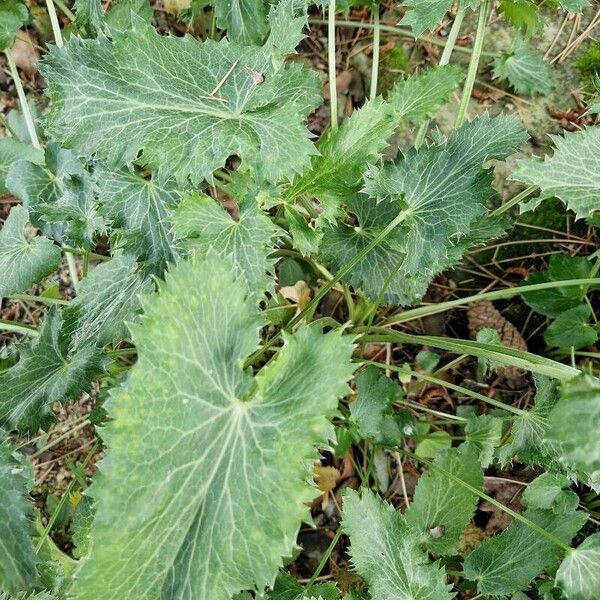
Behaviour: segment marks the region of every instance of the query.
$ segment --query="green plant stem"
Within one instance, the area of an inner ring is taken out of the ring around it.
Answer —
[[[571,550],[570,546],[554,535],[548,532],[538,525],[525,517],[521,514],[511,509],[492,497],[486,494],[474,486],[464,481],[452,473],[433,461],[422,458],[411,452],[398,448],[397,451],[401,454],[431,468],[437,470],[459,485],[467,489],[522,523],[549,541],[567,552]]]
[[[330,126],[333,131],[338,128],[338,110],[336,76],[336,36],[335,31],[336,23],[335,19],[336,5],[336,0],[329,0],[328,17],[328,64],[329,80],[330,102],[331,123]]]
[[[490,0],[482,0],[479,15],[477,30],[473,48],[473,53],[470,61],[464,88],[454,126],[456,130],[463,125],[465,119],[468,106],[473,89],[482,53],[485,31],[489,9]]]
[[[59,48],[63,47],[63,40],[59,22],[55,6],[53,0],[46,0],[46,4],[53,32],[55,44]]]
[[[400,399],[396,401],[396,402],[405,406],[442,418],[447,422],[452,421],[462,423],[466,423],[468,419],[454,415],[433,409],[431,409],[416,402],[411,401],[406,399]]]
[[[383,32],[412,40],[416,39],[411,30],[389,25],[380,24],[379,29]],[[341,27],[363,29],[374,29],[374,25],[368,22],[364,22],[345,20],[336,20],[336,26]],[[421,41],[426,42],[439,47],[445,47],[446,41],[434,36],[422,35],[417,38]],[[456,46],[455,51],[469,54],[473,53],[473,49],[461,46]],[[328,21],[321,19],[308,19],[309,24],[320,25],[326,25]],[[482,51],[481,56],[493,58],[499,56],[495,53]]]
[[[8,298],[15,300],[25,301],[27,302],[44,304],[49,305],[60,305],[65,306],[69,305],[69,301],[59,298],[53,298],[41,296],[36,296],[28,294],[22,293],[15,294],[11,294]]]
[[[514,206],[518,204],[530,196],[534,194],[537,190],[537,186],[530,186],[522,191],[494,210],[488,215],[491,217],[495,217],[499,216],[507,211]]]
[[[439,63],[440,67],[449,64],[453,52],[456,46],[456,44],[465,14],[465,9],[459,1],[459,6],[445,44]]]
[[[317,567],[309,580],[306,585],[305,592],[307,593],[313,585],[327,563],[343,532],[341,526],[339,526],[334,537],[331,542],[327,549],[323,555]]]
[[[64,15],[68,17],[71,22],[74,22],[76,18],[75,14],[70,10],[62,0],[53,0],[55,5],[59,8]]]
[[[465,9],[460,3],[450,31],[445,44],[442,55],[439,61],[440,66],[448,65],[457,41],[461,26],[464,19]],[[423,142],[430,123],[428,118],[419,128],[415,141],[415,147],[419,148]]]
[[[34,337],[38,335],[38,331],[35,327],[2,319],[0,319],[0,330],[9,331],[26,335],[32,336]]]
[[[397,227],[406,217],[410,212],[406,210],[400,212],[373,240],[350,260],[332,279],[322,286],[308,305],[288,323],[287,327],[290,329],[302,321],[308,315],[312,314],[317,307],[323,297],[365,257],[370,252],[386,238],[389,233]],[[245,367],[250,366],[260,358],[265,355],[270,348],[282,338],[282,331],[279,331],[260,349],[249,357],[245,363]]]
[[[11,76],[13,80],[18,96],[21,109],[32,145],[36,148],[41,148],[31,113],[14,59],[10,50],[7,50],[5,53]]]
[[[431,346],[459,354],[468,354],[479,357],[501,361],[506,364],[522,369],[548,376],[560,380],[569,380],[581,373],[578,369],[535,354],[498,345],[481,343],[475,341],[423,335],[415,335],[397,331],[391,331],[381,328],[374,328],[375,333],[365,336],[368,342],[404,343],[421,346]],[[363,333],[364,328],[357,328],[352,331],[358,333]]]
[[[403,367],[374,361],[362,361],[366,364],[371,364],[383,369],[389,369],[393,371],[405,374],[409,374],[417,379],[432,383],[454,391],[463,395],[477,399],[483,402],[519,416],[529,416],[528,411],[517,408],[461,386],[453,384],[438,378]]]
[[[74,290],[76,290],[79,284],[79,279],[76,262],[74,257],[72,253],[65,251],[65,255],[72,283]]]
[[[45,540],[53,526],[64,504],[71,492],[77,480],[74,476],[65,490],[47,524],[35,548],[36,555],[38,554]],[[82,468],[85,473],[85,469],[96,452],[99,446],[99,442],[96,440],[94,444],[86,456],[82,464]]]
[[[370,87],[370,98],[372,99],[376,97],[378,84],[380,52],[380,9],[379,2],[377,2],[372,9],[374,30],[373,39],[373,44],[372,67]]]
[[[584,279],[579,279],[556,281],[512,287],[494,291],[481,293],[466,297],[448,301],[432,305],[428,305],[419,307],[405,311],[388,319],[378,326],[389,327],[402,323],[439,313],[482,300],[493,300],[508,299],[523,293],[548,289],[588,285],[600,285],[600,278],[586,278]]]

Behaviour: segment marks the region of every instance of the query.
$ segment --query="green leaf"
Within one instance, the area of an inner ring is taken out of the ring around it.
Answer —
[[[88,389],[93,376],[103,370],[104,362],[100,351],[91,346],[79,349],[72,355],[68,354],[69,340],[61,330],[63,322],[60,313],[53,309],[46,315],[39,334],[29,345],[21,344],[20,349],[20,359],[18,363],[0,376],[0,422],[10,429],[35,432],[51,420],[53,402],[72,399]]]
[[[10,595],[4,592],[0,591],[0,600],[59,600],[58,598],[47,591],[35,592],[28,594],[24,592],[22,593],[18,593],[15,595]]]
[[[549,428],[545,438],[548,442],[557,445],[561,462],[574,466],[585,473],[592,474],[600,469],[600,445],[598,441],[600,437],[600,380],[587,374],[583,374],[578,377],[566,383],[561,390],[560,399],[549,415]]]
[[[316,144],[320,155],[313,157],[310,171],[295,180],[285,196],[289,199],[305,194],[316,196],[323,206],[325,218],[332,221],[338,215],[340,204],[362,187],[362,177],[368,166],[378,161],[397,125],[404,120],[419,120],[433,113],[446,101],[461,79],[459,68],[447,66],[430,69],[421,75],[415,75],[398,83],[391,92],[387,101],[380,97],[368,101],[361,109],[357,110],[335,130],[329,129]]]
[[[509,439],[498,451],[498,459],[503,466],[507,465],[516,455],[522,461],[528,464],[543,464],[549,459],[554,460],[557,456],[557,450],[554,444],[550,444],[545,438],[548,430],[548,416],[557,403],[559,398],[558,390],[555,382],[547,377],[538,375],[534,377],[537,390],[533,406],[524,414],[517,415],[513,421]]]
[[[145,315],[142,324],[132,327],[139,358],[125,385],[114,393],[109,404],[111,420],[102,433],[108,449],[100,478],[88,489],[98,506],[92,533],[91,551],[78,570],[72,592],[75,597],[131,598],[173,598],[227,600],[241,590],[273,584],[282,556],[291,550],[301,521],[309,516],[305,503],[316,494],[307,481],[306,465],[318,457],[315,447],[334,436],[327,417],[335,412],[338,398],[348,392],[347,382],[354,368],[350,361],[353,343],[338,330],[324,335],[316,326],[303,327],[293,336],[286,336],[283,350],[255,377],[241,366],[258,345],[260,328],[265,325],[240,278],[234,279],[231,265],[212,254],[204,260],[181,261],[167,276],[159,295],[150,296],[144,301]]]
[[[478,415],[469,417],[465,429],[466,443],[473,446],[478,450],[479,460],[482,467],[487,469],[493,461],[495,450],[501,443],[504,419],[491,415]]]
[[[419,539],[406,523],[403,516],[395,511],[392,506],[377,497],[367,488],[360,496],[350,489],[344,497],[343,518],[342,526],[350,538],[351,546],[349,551],[354,568],[361,577],[367,581],[372,596],[378,600],[450,600],[454,597],[449,591],[444,571],[437,563],[431,563],[424,552],[418,547]]]
[[[556,582],[563,589],[569,600],[596,600],[600,595],[600,570],[598,566],[600,562],[600,533],[595,533],[587,538],[576,548],[571,550],[563,560],[556,574]]]
[[[31,518],[31,506],[28,500],[28,490],[32,483],[32,476],[23,456],[15,454],[4,431],[0,430],[0,586],[4,591],[12,593],[25,589],[30,589],[37,581],[36,564],[37,560],[31,539],[34,527]]]
[[[398,119],[408,120],[414,123],[433,116],[448,100],[453,91],[457,88],[463,77],[462,70],[458,67],[451,65],[430,68],[420,74],[415,74],[399,81],[394,85],[387,98],[396,113]]]
[[[131,29],[137,17],[149,24],[153,16],[153,10],[148,1],[149,0],[116,0],[116,2],[112,3],[108,11],[104,16],[104,20],[109,31],[125,31]]]
[[[451,447],[452,443],[452,438],[446,431],[438,430],[428,434],[427,436],[418,443],[415,449],[415,454],[420,457],[427,458],[434,458],[441,452]]]
[[[315,584],[310,589],[309,595],[305,597],[306,589],[294,577],[285,572],[279,572],[272,591],[265,595],[265,600],[304,600],[304,598],[317,598],[321,597],[324,600],[339,600],[339,594],[335,583]]]
[[[238,219],[234,220],[225,209],[213,199],[205,195],[188,194],[172,214],[172,223],[177,235],[186,238],[183,245],[202,256],[215,252],[234,267],[235,273],[243,279],[253,297],[257,299],[262,297],[265,291],[272,290],[273,284],[274,260],[267,257],[273,250],[273,241],[278,229],[263,211],[259,208],[254,200],[244,202],[239,209]]]
[[[177,254],[169,220],[168,209],[176,205],[180,197],[172,186],[159,184],[153,179],[145,179],[136,173],[123,170],[115,172],[99,167],[95,171],[94,175],[101,204],[99,211],[110,223],[119,243],[121,243],[149,265],[154,273],[161,276],[167,264],[176,260]]]
[[[565,136],[550,136],[555,146],[554,154],[544,160],[534,157],[519,162],[516,170],[511,174],[512,179],[541,188],[540,200],[556,197],[562,200],[570,210],[574,211],[577,218],[585,218],[600,210],[600,184],[596,175],[600,167],[600,129],[591,127],[581,132],[564,134]]]
[[[517,37],[514,42],[511,51],[502,54],[494,60],[494,77],[503,80],[507,80],[516,93],[531,96],[538,94],[549,95],[553,89],[555,84],[554,72],[550,64],[530,49],[527,40],[522,37]]]
[[[436,555],[452,555],[457,553],[460,539],[464,530],[473,517],[478,499],[477,494],[451,481],[448,476],[436,467],[443,469],[477,489],[483,489],[483,475],[475,448],[464,445],[459,448],[448,449],[437,454],[431,467],[419,478],[414,494],[413,501],[405,514],[406,523],[418,533],[420,543],[426,544],[429,551]]]
[[[399,424],[394,417],[392,404],[402,395],[402,391],[398,384],[381,374],[377,367],[370,365],[355,378],[357,391],[357,397],[350,405],[351,418],[357,425],[360,436],[376,443],[395,446],[399,443],[402,436]]]
[[[66,240],[75,245],[90,246],[95,233],[103,229],[103,220],[97,215],[93,182],[82,164],[70,151],[61,149],[56,143],[52,142],[46,147],[44,166],[25,161],[17,161],[11,165],[6,181],[6,186],[11,193],[22,200],[24,205],[28,208],[33,224],[42,228],[49,235],[59,240]]]
[[[379,299],[383,305],[410,305],[418,302],[427,289],[428,278],[415,276],[409,277],[403,267],[406,252],[405,248],[407,231],[404,227],[398,226],[377,246],[362,259],[344,280],[348,282],[356,289],[362,289],[370,299]],[[320,251],[320,255],[334,273],[340,270],[374,240],[378,235],[401,211],[397,202],[389,201],[377,202],[363,194],[357,194],[347,199],[348,210],[356,215],[358,222],[356,226],[340,223],[334,226],[325,228]]]
[[[77,297],[72,300],[64,313],[67,330],[70,335],[70,351],[77,352],[82,348],[94,345],[101,348],[129,337],[126,323],[131,320],[141,309],[140,295],[151,291],[153,287],[151,281],[141,272],[133,256],[123,253],[117,253],[112,259],[99,265],[85,278],[79,284]]]
[[[227,35],[229,39],[246,45],[263,43],[269,31],[267,17],[268,3],[264,0],[213,0],[217,27],[227,30]]]
[[[51,241],[41,236],[28,236],[27,227],[29,217],[27,209],[22,206],[16,206],[11,209],[8,217],[0,231],[0,272],[2,276],[0,280],[0,298],[8,296],[13,293],[22,292],[41,280],[56,269],[61,259],[61,249]]]
[[[83,40],[74,37],[62,48],[53,48],[39,68],[47,80],[53,106],[47,118],[48,134],[85,156],[95,153],[112,169],[133,162],[142,151],[139,162],[157,173],[161,183],[174,176],[181,185],[189,178],[196,184],[208,177],[232,155],[240,157],[244,168],[254,167],[269,181],[301,172],[308,166],[310,157],[315,151],[304,123],[305,118],[320,101],[317,75],[298,64],[275,65],[272,43],[261,47],[240,47],[226,40],[200,42],[190,37],[161,36],[151,27],[136,19],[132,31],[114,33],[113,39]],[[251,72],[261,73],[264,83],[256,84]]]
[[[44,164],[43,151],[14,137],[8,137],[4,138],[0,138],[0,196],[8,192],[5,183],[9,168],[11,164],[19,160],[26,160],[38,164]]]
[[[29,17],[27,7],[17,0],[0,0],[0,51],[10,50],[15,42],[16,31],[28,22]]]
[[[76,14],[75,25],[79,28],[91,33],[103,31],[104,27],[104,15],[101,0],[75,0],[75,10]]]
[[[547,509],[552,511],[557,514],[563,514],[572,512],[577,509],[579,503],[579,499],[576,493],[570,489],[571,483],[567,476],[549,473],[544,473],[531,482],[522,494],[522,500],[529,508],[536,509]]]
[[[558,317],[566,311],[580,305],[588,290],[587,286],[581,286],[557,287],[540,291],[523,293],[522,297],[526,304],[540,314],[551,317]],[[583,257],[574,257],[560,254],[550,256],[548,271],[535,273],[529,276],[523,281],[523,285],[582,278],[589,278],[593,275],[594,263]]]
[[[483,163],[491,159],[504,159],[514,152],[526,139],[526,134],[517,118],[505,115],[493,118],[486,114],[462,126],[443,144],[418,150],[412,149],[405,156],[399,155],[395,161],[386,164],[380,169],[371,168],[366,180],[365,191],[378,200],[394,200],[407,214],[404,224],[407,229],[403,267],[408,274],[433,275],[446,260],[451,240],[468,235],[475,220],[486,212],[485,202],[493,195],[490,171],[483,169]]]
[[[92,500],[87,495],[83,495],[76,507],[70,527],[70,531],[73,543],[75,547],[73,551],[73,556],[79,560],[88,554],[90,543],[90,533],[95,515],[95,506]]]
[[[571,12],[580,12],[584,8],[589,5],[589,0],[559,0],[559,3],[562,9]]]
[[[425,30],[432,30],[439,24],[450,9],[452,5],[452,0],[406,0],[403,4],[411,9],[404,16],[399,24],[409,26],[412,28],[414,36],[419,37]]]
[[[515,520],[500,534],[487,539],[468,556],[464,564],[464,571],[467,578],[477,583],[477,591],[485,595],[502,596],[525,589],[535,577],[553,566],[564,550],[543,537],[523,522]],[[583,512],[576,512],[564,515],[555,515],[552,511],[527,510],[523,516],[568,545],[588,518]]]
[[[539,15],[537,6],[533,0],[501,0],[498,8],[498,12],[503,15],[507,22],[515,27],[524,31],[529,34],[534,32],[541,27],[542,23]]]
[[[594,344],[598,338],[598,333],[594,327],[590,324],[590,319],[592,315],[592,309],[586,304],[582,304],[566,311],[560,314],[556,319],[546,330],[544,334],[544,338],[549,347],[571,347],[578,348]]]

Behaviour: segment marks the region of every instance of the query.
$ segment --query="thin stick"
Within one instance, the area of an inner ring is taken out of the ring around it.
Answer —
[[[323,555],[316,569],[306,585],[305,592],[307,593],[314,584],[320,574],[325,566],[330,557],[342,534],[342,529],[340,525],[337,531],[329,546]]]
[[[26,126],[32,145],[36,148],[41,148],[33,120],[25,94],[14,59],[9,49],[5,53],[12,78],[16,88],[22,113],[25,121]]]
[[[328,19],[328,61],[329,83],[330,96],[331,128],[333,130],[337,129],[338,125],[337,91],[336,78],[336,50],[335,46],[336,40],[335,28],[336,24],[335,20],[336,0],[329,0]]]
[[[373,45],[372,68],[370,88],[370,99],[375,98],[377,94],[379,68],[380,46],[380,11],[379,2],[373,7],[373,22],[374,28]]]
[[[62,0],[53,0],[55,5],[62,11],[64,15],[68,17],[72,22],[74,22],[76,18],[75,14],[70,10]]]
[[[47,9],[51,23],[56,46],[60,48],[64,45],[61,31],[55,6],[53,0],[46,0]]]
[[[481,57],[490,0],[482,0],[479,16],[478,25],[471,58],[468,70],[467,77],[463,91],[454,127],[459,128],[464,122],[468,106],[473,89]]]
[[[459,3],[458,11],[456,15],[450,31],[441,57],[439,63],[440,66],[448,65],[457,41],[460,30],[464,17],[465,9]],[[415,147],[419,148],[423,142],[431,120],[427,119],[419,128],[415,141]]]
[[[231,66],[220,81],[217,84],[214,89],[210,92],[209,97],[212,97],[219,91],[233,71],[234,69],[237,65],[240,59],[238,58]]]
[[[490,213],[489,217],[494,217],[498,216],[502,214],[514,206],[518,204],[533,194],[538,189],[537,186],[530,186],[523,190],[518,194],[513,197]]]
[[[414,35],[410,30],[390,25],[380,24],[380,31],[408,39],[412,40],[416,39]],[[360,21],[336,20],[335,23],[337,27],[365,29],[373,29],[374,25],[370,23]],[[418,39],[422,42],[426,42],[439,47],[445,47],[446,41],[434,36],[422,35]],[[462,53],[471,54],[473,51],[470,47],[456,46],[455,50]],[[321,19],[308,19],[309,24],[322,25],[326,25],[328,21]],[[499,55],[496,53],[482,51],[481,56],[495,58]]]
[[[432,305],[426,305],[405,311],[388,319],[380,325],[386,327],[446,311],[456,307],[465,305],[482,300],[491,300],[508,299],[526,292],[539,291],[547,289],[588,285],[596,285],[600,284],[600,278],[579,279],[555,281],[528,285],[518,286],[477,294],[464,298],[460,298]]]
[[[79,284],[79,279],[76,261],[72,253],[65,251],[65,256],[71,279],[74,290],[76,290]]]

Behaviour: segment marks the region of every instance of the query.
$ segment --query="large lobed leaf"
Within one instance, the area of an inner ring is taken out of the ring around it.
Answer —
[[[15,41],[16,31],[21,27],[27,23],[29,17],[27,7],[18,0],[0,0],[0,51],[10,50]]]
[[[30,512],[31,508],[27,499],[28,489],[31,483],[27,466],[23,458],[13,454],[14,449],[10,445],[4,432],[0,429],[0,589],[7,592],[15,593],[24,589],[30,589],[36,582],[37,577],[36,566],[37,561],[31,539],[33,528]]]
[[[100,212],[110,223],[118,242],[134,252],[140,259],[148,264],[157,275],[161,276],[167,264],[175,261],[177,255],[167,211],[178,203],[179,197],[172,185],[161,185],[153,179],[146,179],[137,173],[124,170],[114,171],[98,166],[94,173],[101,205]]]
[[[243,44],[262,44],[269,30],[267,18],[268,6],[266,0],[214,0],[213,4],[216,16],[216,23],[219,28],[226,29],[228,38]]]
[[[551,65],[542,57],[531,50],[526,39],[518,36],[509,52],[505,52],[494,60],[494,77],[507,80],[517,93],[532,96],[536,94],[549,95],[554,87],[554,72]]]
[[[403,3],[411,9],[405,15],[400,24],[411,26],[415,37],[419,37],[425,30],[433,30],[442,20],[447,12],[452,6],[452,0],[407,0]],[[461,4],[465,7],[473,8],[478,4],[479,0],[464,0]]]
[[[378,600],[450,600],[454,597],[449,590],[444,571],[438,564],[430,562],[426,554],[418,547],[419,538],[405,522],[404,517],[389,504],[376,497],[370,490],[365,490],[360,496],[350,489],[344,499],[343,526],[351,541],[350,554],[354,568],[367,582],[372,596]]]
[[[600,182],[598,176],[600,168],[600,128],[588,128],[581,132],[568,133],[564,136],[550,136],[555,144],[554,154],[544,160],[536,157],[520,161],[518,167],[510,178],[531,185],[539,187],[541,191],[540,200],[556,197],[562,200],[570,210],[574,211],[577,218],[586,218],[600,209]]]
[[[437,454],[429,470],[420,477],[414,493],[413,501],[405,515],[407,524],[418,532],[420,542],[425,543],[430,551],[437,555],[449,555],[456,554],[462,533],[474,515],[478,495],[466,487],[459,484],[449,477],[447,473],[479,490],[483,487],[483,474],[479,463],[477,450],[470,446],[464,445],[459,448],[452,448]]]
[[[29,346],[24,343],[20,345],[20,359],[18,363],[0,376],[0,423],[8,428],[34,432],[50,420],[52,403],[75,398],[88,388],[93,376],[102,371],[104,364],[102,354],[93,346],[84,347],[73,353],[69,353],[69,338],[62,329],[63,321],[61,314],[55,310],[51,310],[45,318],[38,336]]]
[[[90,346],[102,347],[119,341],[128,336],[126,322],[133,319],[135,315],[141,308],[140,295],[153,289],[152,283],[141,271],[132,255],[119,252],[110,260],[99,265],[79,284],[77,296],[69,304],[64,313],[67,330],[70,334],[69,347],[71,352],[77,352]]]
[[[226,261],[211,254],[206,259],[180,262],[167,277],[159,294],[145,300],[145,318],[132,330],[139,357],[124,387],[113,395],[109,408],[112,419],[103,435],[109,451],[90,493],[97,500],[98,513],[92,529],[90,555],[79,568],[73,588],[74,596],[105,600],[129,597],[141,600],[164,598],[228,600],[237,592],[273,584],[282,555],[290,551],[301,520],[309,517],[305,502],[315,495],[307,480],[306,462],[316,458],[315,445],[325,443],[333,431],[326,417],[336,410],[337,398],[345,394],[353,368],[350,362],[352,343],[338,331],[325,334],[315,327],[303,327],[295,336],[286,336],[283,350],[256,377],[242,368],[243,360],[256,349],[264,320],[259,316],[244,284]]]
[[[262,47],[241,47],[226,40],[200,42],[188,36],[181,38],[162,36],[139,19],[135,19],[133,30],[115,33],[112,39],[83,40],[73,36],[63,48],[53,48],[39,68],[47,80],[53,106],[47,120],[48,134],[81,155],[96,154],[114,168],[133,162],[141,151],[140,162],[156,172],[162,182],[174,176],[180,184],[189,178],[195,183],[207,178],[232,155],[240,156],[245,166],[260,164],[260,175],[271,180],[301,172],[308,166],[310,155],[315,152],[304,123],[305,117],[318,104],[320,97],[317,75],[297,64],[281,65],[271,39]],[[259,73],[265,80],[257,84],[252,73]]]
[[[558,402],[549,415],[548,421],[549,427],[545,437],[547,442],[556,446],[561,462],[574,467],[591,476],[600,469],[600,379],[590,375],[584,374],[566,383],[563,388]]]
[[[372,166],[367,174],[365,189],[371,197],[365,194],[352,196],[347,200],[348,210],[358,217],[356,225],[341,223],[324,230],[321,253],[334,272],[344,267],[352,258],[369,244],[403,211],[405,220],[387,235],[380,243],[359,262],[345,278],[355,287],[362,288],[366,295],[385,304],[412,305],[421,298],[433,276],[456,263],[469,248],[501,235],[506,226],[505,220],[487,216],[485,202],[494,194],[489,171],[483,168],[485,162],[492,158],[504,158],[515,150],[525,139],[526,134],[516,118],[503,116],[495,118],[484,115],[462,127],[446,141],[434,146],[410,150],[406,156],[399,154],[395,160],[378,169]]]
[[[336,129],[329,129],[316,144],[320,155],[313,157],[310,171],[295,180],[287,193],[287,198],[294,198],[305,193],[316,196],[323,206],[325,218],[331,220],[338,214],[340,205],[349,195],[358,191],[362,185],[362,178],[368,166],[378,161],[397,125],[404,120],[418,121],[432,114],[444,104],[462,77],[460,69],[450,66],[431,68],[421,75],[414,75],[397,83],[385,101],[381,96],[368,101],[361,109],[357,110]]]
[[[600,596],[600,571],[598,567],[600,563],[600,533],[595,533],[587,538],[576,548],[570,551],[561,564],[556,574],[556,581],[565,592],[569,600],[597,600]]]
[[[216,253],[233,266],[235,273],[243,279],[253,297],[259,299],[264,296],[264,292],[270,290],[273,286],[274,261],[268,257],[273,248],[273,240],[278,229],[252,198],[242,203],[237,219],[233,219],[225,209],[212,198],[202,194],[188,194],[173,213],[172,219],[174,229],[177,235],[184,239],[180,242],[184,247],[203,256],[211,252]]]
[[[408,229],[406,244],[405,270],[411,274],[433,274],[447,257],[449,242],[469,234],[473,222],[486,211],[485,203],[493,194],[490,171],[482,167],[489,159],[504,159],[514,152],[526,140],[527,134],[516,117],[504,115],[492,118],[486,114],[466,124],[458,130],[443,144],[419,150],[413,149],[405,156],[399,155],[395,161],[386,164],[380,169],[372,168],[366,180],[366,193],[378,200],[394,200],[406,213],[404,224]]]
[[[477,591],[483,594],[493,596],[504,596],[525,589],[535,577],[553,566],[564,550],[559,546],[545,538],[521,521],[514,521],[502,533],[486,540],[469,555],[463,565],[466,578],[477,582]],[[584,512],[573,512],[559,516],[548,510],[529,510],[524,513],[524,517],[560,540],[563,544],[568,544],[586,521],[587,517]]]
[[[4,138],[0,138],[0,195],[7,193],[6,182],[6,177],[11,164],[19,160],[27,160],[39,164],[43,164],[43,151],[25,142],[13,137],[8,137]]]
[[[11,211],[0,232],[0,298],[18,292],[22,292],[56,269],[61,259],[61,251],[53,242],[41,236],[27,237],[27,225],[29,221],[29,215],[27,209],[21,206],[14,206]]]

